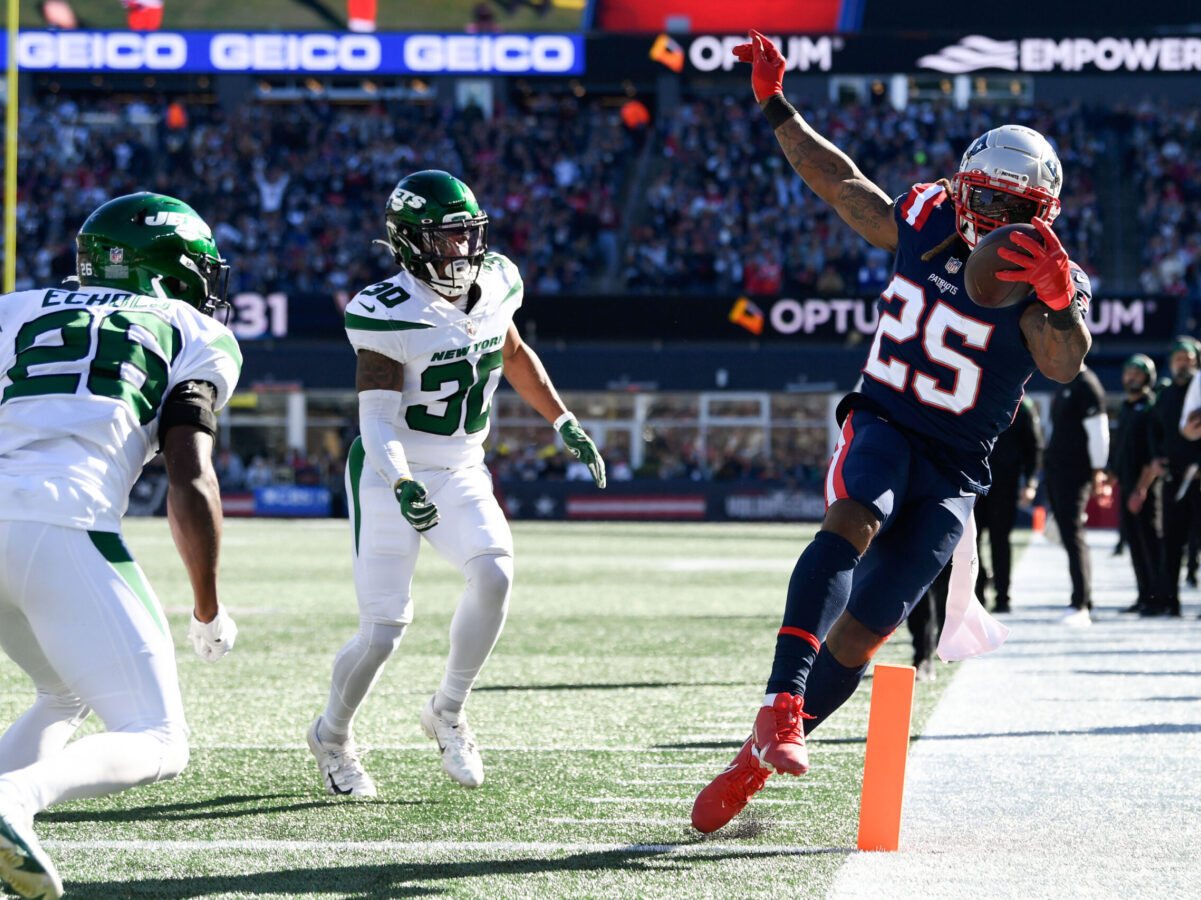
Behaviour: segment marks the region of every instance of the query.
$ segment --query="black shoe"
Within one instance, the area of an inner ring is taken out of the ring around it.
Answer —
[[[1198,586],[1198,579],[1196,573],[1189,573],[1186,577],[1185,581],[1188,587],[1196,589]]]
[[[1148,605],[1141,601],[1138,601],[1130,606],[1121,610],[1122,613],[1126,613],[1143,614],[1144,610],[1148,609]]]
[[[999,601],[995,603],[992,611],[995,613],[1008,613],[1012,611],[1008,601],[1003,602]]]
[[[1146,606],[1139,610],[1139,615],[1142,617],[1159,617],[1167,615],[1167,608],[1160,606]]]

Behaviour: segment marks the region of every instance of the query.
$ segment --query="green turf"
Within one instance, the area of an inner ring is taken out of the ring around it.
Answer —
[[[334,26],[309,4],[298,0],[256,0],[250,4],[243,0],[165,0],[163,29],[234,30],[329,30]],[[397,31],[424,30],[462,31],[472,18],[471,11],[481,0],[378,0],[378,29]],[[543,16],[527,5],[516,6],[511,14],[495,3],[490,3],[496,22],[504,31],[579,31],[582,18],[582,3],[575,9],[553,5]],[[118,0],[69,0],[73,9],[89,28],[122,29],[126,27],[125,13]],[[21,26],[25,28],[43,27],[36,0],[20,0]],[[344,0],[318,0],[340,21],[345,22],[347,6]]]
[[[762,693],[792,561],[813,532],[809,526],[516,523],[517,579],[509,623],[468,707],[485,755],[487,782],[474,792],[451,783],[417,724],[419,710],[440,679],[450,615],[461,588],[458,574],[426,547],[414,588],[416,619],[358,719],[357,730],[381,793],[377,801],[339,801],[323,793],[304,741],[305,728],[323,706],[332,656],[356,626],[346,522],[227,521],[221,589],[241,628],[236,651],[215,666],[201,662],[184,642],[190,595],[164,520],[129,520],[126,539],[166,606],[176,643],[193,744],[192,763],[178,780],[92,801],[64,804],[40,815],[36,826],[74,895],[89,898],[160,897],[633,897],[820,896],[854,846],[870,682],[813,738],[813,772],[799,780],[777,776],[731,826],[704,840],[687,826],[691,799],[740,746]],[[32,698],[22,674],[0,657],[0,723],[11,721]],[[951,675],[945,666],[939,682],[918,685],[915,734]],[[903,628],[878,659],[908,663],[908,635]]]

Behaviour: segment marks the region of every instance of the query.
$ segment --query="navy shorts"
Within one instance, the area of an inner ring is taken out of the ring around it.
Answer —
[[[852,499],[871,509],[882,523],[879,531],[853,573],[848,610],[854,618],[881,636],[894,632],[949,561],[975,504],[976,494],[961,490],[958,483],[934,465],[899,429],[869,410],[857,409],[848,414],[829,466],[826,482],[826,506],[840,499]]]

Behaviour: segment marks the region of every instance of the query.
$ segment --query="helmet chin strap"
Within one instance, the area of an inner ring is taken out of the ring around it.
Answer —
[[[470,289],[472,282],[471,276],[473,267],[468,259],[455,259],[450,262],[450,273],[444,277],[438,270],[440,264],[434,263],[426,264],[431,273],[431,285],[436,291],[444,296],[461,297]]]

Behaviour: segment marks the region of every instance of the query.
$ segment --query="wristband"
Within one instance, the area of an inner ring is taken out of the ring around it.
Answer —
[[[1064,331],[1073,330],[1082,320],[1082,311],[1078,296],[1074,296],[1067,306],[1062,309],[1050,311],[1047,318],[1048,323],[1057,330]]]
[[[553,428],[558,432],[567,422],[577,419],[572,412],[568,411],[560,415],[553,423]]]
[[[784,97],[782,93],[777,93],[768,98],[763,108],[764,113],[773,132],[781,125],[798,115],[797,111]]]

